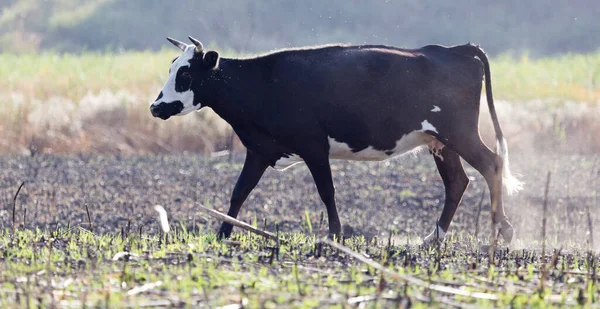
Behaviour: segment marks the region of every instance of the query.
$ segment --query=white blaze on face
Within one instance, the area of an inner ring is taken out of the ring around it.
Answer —
[[[184,52],[173,62],[170,68],[170,75],[162,90],[162,96],[152,105],[157,105],[161,103],[167,104],[171,102],[179,101],[183,103],[183,110],[177,115],[184,115],[200,108],[200,104],[194,106],[194,94],[191,89],[181,92],[176,91],[176,79],[179,69],[183,67],[190,67],[190,60],[194,57],[195,49],[194,45],[188,45]]]
[[[441,110],[441,108],[439,106],[433,105],[433,110],[432,108],[431,112],[440,112]]]

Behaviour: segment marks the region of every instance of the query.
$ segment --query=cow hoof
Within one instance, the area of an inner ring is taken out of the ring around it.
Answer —
[[[441,227],[437,226],[436,227],[429,235],[427,235],[423,240],[423,245],[425,246],[429,246],[433,245],[440,244],[444,241],[445,237],[445,233]]]
[[[514,233],[514,229],[513,227],[507,219],[504,219],[500,224],[499,233],[503,238],[504,240],[508,245],[511,241]]]
[[[218,240],[221,240],[226,239],[230,237],[232,232],[233,226],[229,225],[223,224],[219,230],[216,235]]]

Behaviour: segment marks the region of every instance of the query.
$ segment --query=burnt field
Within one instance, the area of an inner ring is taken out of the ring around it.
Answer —
[[[507,213],[517,232],[510,246],[500,243],[491,265],[488,250],[490,225],[488,193],[482,178],[469,166],[466,171],[472,180],[443,245],[431,248],[420,247],[422,237],[431,231],[441,211],[444,196],[443,187],[430,154],[423,152],[386,162],[376,163],[332,161],[338,206],[347,239],[342,243],[358,255],[353,257],[318,240],[327,232],[325,213],[308,169],[301,164],[282,172],[269,169],[242,209],[239,219],[280,235],[280,243],[235,228],[233,239],[221,243],[213,236],[220,223],[197,210],[197,203],[226,212],[230,195],[243,161],[242,155],[214,157],[203,155],[110,156],[90,155],[52,156],[0,156],[0,224],[3,231],[0,236],[0,303],[4,306],[34,306],[187,307],[193,306],[238,308],[245,307],[399,307],[449,307],[532,306],[596,304],[599,297],[596,250],[600,242],[597,194],[600,159],[596,156],[537,155],[512,157],[512,168],[526,184],[524,192],[505,198]],[[163,235],[154,205],[163,205],[169,215],[171,232]],[[546,245],[542,245],[544,190],[548,171],[551,175],[546,214]],[[16,199],[14,215],[15,228],[13,232],[13,196],[22,181],[26,182]],[[359,257],[385,266],[386,271],[360,261]]]
[[[153,205],[163,205],[173,222],[189,229],[203,232],[216,231],[219,223],[202,214],[193,206],[197,203],[226,212],[231,192],[243,164],[243,155],[217,157],[189,155],[134,156],[109,156],[87,155],[57,156],[0,156],[0,195],[2,204],[1,223],[5,228],[11,226],[13,197],[20,183],[26,181],[17,199],[16,223],[23,228],[55,229],[59,226],[88,226],[86,208],[87,204],[95,232],[107,233],[119,231],[129,223],[131,228],[154,234],[158,228]],[[385,162],[356,162],[332,161],[337,203],[346,235],[363,235],[369,239],[375,236],[386,237],[391,232],[400,236],[415,239],[430,232],[442,210],[444,198],[443,185],[430,155],[424,150],[416,155],[408,155]],[[548,220],[547,235],[551,241],[587,240],[581,236],[589,234],[588,216],[594,224],[597,216],[595,196],[599,185],[600,158],[593,156],[539,155],[512,157],[512,168],[526,184],[524,190],[513,196],[505,196],[507,214],[517,229],[516,238],[529,241],[541,237],[541,219],[547,171],[552,173],[548,200]],[[310,173],[303,163],[280,172],[269,168],[242,208],[239,218],[247,222],[256,221],[274,232],[276,223],[281,231],[290,232],[305,231],[307,214],[319,227],[321,214],[325,209],[320,200]],[[451,226],[452,233],[474,233],[482,194],[487,194],[481,204],[480,231],[489,233],[489,200],[484,179],[464,162],[471,182]],[[321,229],[325,232],[327,228],[325,220]],[[593,235],[600,243],[600,234]],[[592,214],[587,215],[588,206]]]

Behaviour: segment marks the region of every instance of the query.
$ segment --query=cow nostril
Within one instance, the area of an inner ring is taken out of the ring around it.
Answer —
[[[153,104],[153,105],[150,106],[150,110],[153,116],[154,115],[155,117],[156,113],[157,115],[160,109],[159,106]]]

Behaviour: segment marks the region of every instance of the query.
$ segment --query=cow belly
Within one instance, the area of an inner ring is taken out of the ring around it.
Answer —
[[[330,151],[329,158],[334,159],[365,161],[382,161],[408,152],[420,146],[428,145],[430,149],[435,148],[442,148],[443,144],[439,143],[436,138],[422,131],[414,131],[403,136],[396,142],[396,146],[392,149],[386,150],[379,150],[375,149],[371,146],[359,151],[352,151],[348,144],[334,140],[334,138],[328,137]],[[277,170],[282,171],[298,163],[303,162],[302,158],[295,154],[282,157],[276,161],[273,167]]]
[[[273,167],[277,170],[282,171],[298,163],[303,162],[302,158],[296,154],[292,154],[292,155],[282,157],[276,161],[274,166]]]
[[[337,141],[333,138],[329,137],[330,153],[329,157],[333,159],[351,160],[370,161],[379,161],[388,159],[392,157],[406,153],[420,146],[426,145],[436,139],[434,137],[421,131],[414,131],[404,135],[396,142],[396,146],[392,149],[382,150],[375,149],[371,146],[368,147],[359,151],[353,151],[346,143]]]

